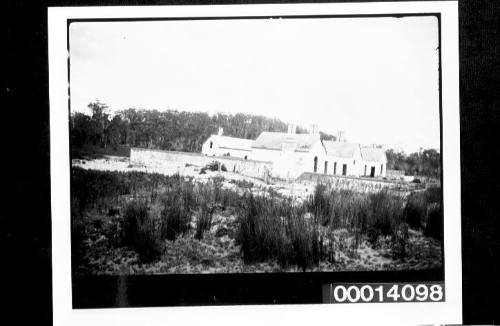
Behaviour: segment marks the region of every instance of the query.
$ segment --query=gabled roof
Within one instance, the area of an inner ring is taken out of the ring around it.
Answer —
[[[262,132],[255,141],[252,146],[252,148],[266,149],[273,150],[282,150],[284,146],[287,148],[293,148],[297,152],[308,152],[313,148],[314,144],[320,141],[319,135],[303,134],[293,134],[278,132]]]
[[[340,158],[353,158],[356,152],[359,147],[358,143],[341,142],[335,141],[322,141],[325,148],[327,155]]]
[[[361,150],[361,155],[364,161],[371,161],[378,162],[383,160],[385,156],[385,152],[384,150],[380,148],[368,147],[362,147]]]
[[[240,138],[218,135],[211,135],[210,140],[216,143],[219,148],[222,148],[240,150],[251,151],[252,144],[254,143],[254,140]]]

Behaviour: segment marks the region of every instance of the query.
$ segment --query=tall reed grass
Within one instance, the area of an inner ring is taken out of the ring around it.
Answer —
[[[282,196],[272,190],[256,195],[251,193],[249,184],[245,188],[227,189],[222,178],[213,178],[205,183],[197,182],[177,175],[169,176],[136,172],[108,172],[90,171],[74,168],[72,172],[72,212],[75,231],[75,241],[80,241],[84,236],[80,221],[88,210],[102,210],[119,205],[120,209],[116,214],[122,216],[121,243],[137,251],[143,262],[155,260],[162,254],[164,241],[174,241],[181,235],[191,232],[200,241],[206,232],[211,229],[214,215],[226,211],[237,216],[236,242],[240,245],[244,263],[275,261],[282,267],[296,265],[304,270],[316,265],[326,257],[331,257],[332,246],[322,236],[320,230],[328,229],[332,234],[335,230],[344,229],[354,237],[354,247],[366,239],[375,247],[381,235],[392,237],[395,257],[405,257],[408,228],[421,229],[428,235],[442,240],[441,188],[433,187],[404,196],[384,189],[377,192],[363,193],[352,190],[340,190],[325,184],[318,184],[311,195],[301,203]],[[130,198],[124,201],[123,195]]]
[[[269,196],[255,196],[249,193],[245,198],[245,204],[239,216],[239,227],[237,235],[237,241],[241,246],[244,262],[249,263],[260,262],[270,260],[276,260],[283,268],[293,264],[305,269],[319,262],[319,253],[317,231],[314,226],[304,215],[305,211],[302,205],[296,206],[290,200],[273,198]]]
[[[140,201],[133,201],[127,205],[124,212],[122,242],[125,245],[137,251],[142,262],[148,262],[156,260],[162,254],[162,245],[160,241],[155,219],[151,215],[148,209],[148,205],[144,202]]]

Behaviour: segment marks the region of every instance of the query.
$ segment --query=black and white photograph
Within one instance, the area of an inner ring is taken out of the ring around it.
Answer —
[[[65,123],[63,164],[67,164],[70,179],[65,184],[68,233],[73,293],[73,308],[107,307],[90,300],[108,295],[106,287],[91,286],[93,281],[117,280],[117,296],[109,307],[144,306],[127,291],[127,280],[179,280],[213,277],[222,285],[224,277],[279,278],[307,283],[307,279],[351,282],[392,280],[400,283],[437,282],[444,287],[445,277],[447,238],[460,243],[455,226],[449,232],[445,226],[460,222],[444,212],[456,212],[453,193],[444,202],[443,190],[453,186],[453,169],[446,175],[445,159],[453,166],[456,156],[446,156],[445,117],[452,121],[459,110],[443,98],[443,70],[442,15],[433,11],[411,11],[340,12],[264,10],[263,15],[240,8],[233,14],[213,9],[209,15],[160,13],[153,16],[128,15],[78,15],[66,20],[66,82],[66,108],[57,111],[58,123]],[[429,289],[416,288],[416,300],[445,300],[445,294],[429,285]],[[309,301],[291,298],[289,302],[304,303]],[[208,304],[219,304],[215,295]],[[321,287],[316,296],[321,300]]]
[[[428,269],[442,266],[442,231],[438,18],[434,16],[314,18],[171,21],[78,22],[69,24],[72,255],[74,273],[107,274],[205,273],[238,273]]]

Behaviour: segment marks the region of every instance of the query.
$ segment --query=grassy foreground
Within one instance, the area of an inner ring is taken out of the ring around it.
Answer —
[[[441,189],[436,186],[423,191],[401,194],[384,189],[375,193],[366,193],[340,189],[318,183],[312,195],[301,201],[281,195],[271,188],[256,188],[249,182],[228,182],[220,176],[201,181],[176,175],[170,176],[140,172],[108,172],[87,170],[73,167],[71,181],[72,235],[73,271],[82,274],[188,273],[351,270],[422,269],[440,266],[442,262],[441,250],[442,228]]]

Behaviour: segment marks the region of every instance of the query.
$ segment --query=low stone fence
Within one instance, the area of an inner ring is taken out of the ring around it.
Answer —
[[[387,179],[394,180],[405,180],[409,178],[405,178],[405,171],[399,170],[386,169],[386,175]]]
[[[377,191],[386,188],[393,190],[404,191],[414,190],[421,188],[425,188],[425,186],[421,184],[414,184],[410,182],[389,180],[385,180],[380,178],[354,177],[344,176],[338,176],[316,173],[304,172],[297,178],[297,182],[309,182],[331,184],[332,186],[344,189],[360,190],[365,191]]]
[[[214,161],[219,162],[225,166],[229,172],[238,173],[245,176],[266,180],[272,171],[272,163],[263,161],[246,160],[239,158],[224,156],[207,156],[197,153],[157,150],[138,148],[131,148],[130,153],[130,162],[133,164],[138,164],[157,167],[174,165],[181,167],[186,166],[186,164],[202,167]]]

